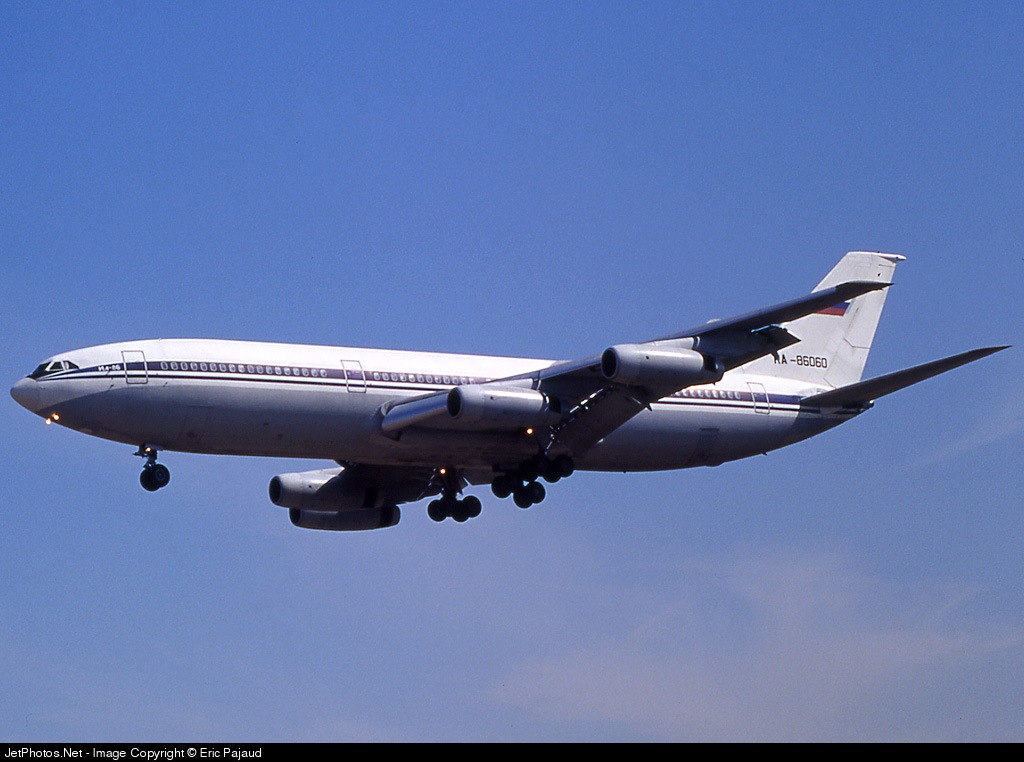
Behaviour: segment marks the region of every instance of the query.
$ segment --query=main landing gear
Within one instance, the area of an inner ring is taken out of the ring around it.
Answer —
[[[155,449],[143,445],[135,455],[146,458],[146,462],[140,475],[140,483],[146,491],[154,492],[166,486],[170,480],[170,473],[167,467],[156,462],[157,454]]]
[[[481,501],[477,497],[470,495],[460,499],[456,496],[461,492],[461,477],[452,469],[442,468],[437,472],[441,482],[441,497],[430,502],[428,506],[428,516],[436,522],[441,522],[450,517],[457,522],[461,523],[480,515],[482,507]]]
[[[546,489],[537,479],[542,478],[549,483],[553,483],[574,473],[574,463],[568,455],[563,454],[551,459],[541,455],[521,463],[515,470],[499,474],[492,482],[492,492],[499,498],[503,499],[511,495],[515,504],[523,510],[541,502],[546,497]]]
[[[569,455],[562,454],[552,458],[540,454],[523,462],[514,468],[499,473],[493,480],[491,486],[494,495],[502,499],[512,496],[514,504],[523,509],[528,508],[543,501],[546,496],[546,488],[539,480],[554,483],[573,474],[575,466]],[[460,499],[462,479],[453,468],[440,468],[434,477],[439,480],[441,496],[428,504],[428,516],[438,523],[450,517],[459,523],[480,515],[482,502],[476,497],[471,495]]]

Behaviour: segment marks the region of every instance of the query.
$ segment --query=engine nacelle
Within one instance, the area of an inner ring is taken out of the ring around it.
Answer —
[[[450,417],[468,426],[480,425],[490,427],[514,429],[556,423],[561,417],[561,405],[559,400],[532,389],[504,386],[471,385],[454,387],[447,397],[447,410]]]
[[[382,502],[378,497],[378,490],[372,485],[368,485],[346,473],[343,469],[327,469],[307,472],[282,474],[272,478],[269,487],[270,500],[277,506],[306,511],[333,513],[381,508]]]
[[[332,531],[363,531],[396,526],[400,520],[400,509],[396,506],[383,506],[378,508],[355,510],[337,513],[329,513],[318,511],[309,511],[293,508],[289,510],[289,516],[292,524],[301,528]]]
[[[691,349],[667,349],[632,344],[611,346],[603,352],[601,358],[601,371],[606,379],[627,385],[658,388],[682,388],[690,385],[715,382],[721,379],[724,371],[720,364],[711,358]]]

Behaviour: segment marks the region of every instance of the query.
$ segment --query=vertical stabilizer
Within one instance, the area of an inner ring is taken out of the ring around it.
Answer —
[[[750,373],[802,380],[815,384],[838,387],[857,382],[861,379],[886,297],[887,289],[879,289],[788,323],[784,327],[801,340],[780,353],[779,358],[765,357],[748,364],[743,369]],[[817,286],[815,292],[850,281],[869,281],[890,284],[897,263],[905,259],[902,255],[870,252],[848,252]]]

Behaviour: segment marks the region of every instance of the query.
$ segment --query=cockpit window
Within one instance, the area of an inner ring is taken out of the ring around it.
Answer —
[[[74,370],[79,368],[77,364],[64,360],[53,360],[42,363],[38,366],[28,378],[37,379],[44,376],[67,370]]]

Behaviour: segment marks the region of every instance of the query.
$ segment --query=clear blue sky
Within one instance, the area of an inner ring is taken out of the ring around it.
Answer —
[[[342,535],[295,530],[265,494],[272,475],[323,464],[167,454],[174,482],[158,495],[141,491],[131,449],[44,424],[8,399],[0,407],[4,507],[0,521],[0,740],[1024,740],[1024,415],[1021,301],[1024,261],[1024,7],[1020,3],[711,3],[33,3],[0,3],[0,307],[3,319],[2,377],[7,386],[61,349],[152,336],[203,336],[572,358],[793,297],[808,291],[847,249],[904,253],[867,371],[875,375],[981,345],[1011,343],[1017,348],[888,398],[859,420],[791,449],[719,468],[651,475],[576,475],[529,512],[487,497],[479,520],[435,525],[415,506],[392,531]]]

